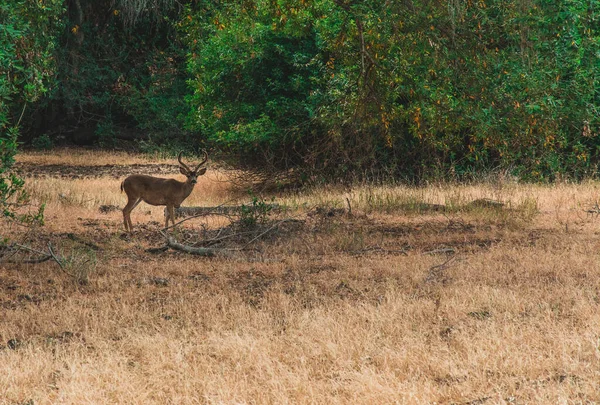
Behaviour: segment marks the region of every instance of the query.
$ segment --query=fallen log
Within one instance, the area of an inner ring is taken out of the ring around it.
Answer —
[[[208,257],[222,256],[225,257],[234,257],[234,251],[230,250],[223,249],[219,249],[204,247],[195,247],[187,245],[182,244],[172,237],[164,232],[160,231],[160,232],[165,238],[167,247],[172,249],[181,251],[190,254]]]

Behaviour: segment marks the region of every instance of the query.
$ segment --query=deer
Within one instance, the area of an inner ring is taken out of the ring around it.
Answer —
[[[190,195],[196,184],[198,176],[204,175],[207,169],[206,167],[201,167],[208,161],[208,154],[204,150],[204,159],[192,170],[181,160],[183,152],[179,152],[178,159],[180,173],[187,177],[186,181],[182,182],[175,179],[168,179],[139,174],[129,175],[121,184],[121,191],[126,193],[128,200],[127,204],[123,209],[124,224],[125,230],[131,233],[133,229],[132,223],[130,215],[133,209],[142,201],[155,206],[166,206],[165,224],[165,228],[168,228],[170,218],[174,227],[175,219],[174,208],[179,208],[182,202]]]

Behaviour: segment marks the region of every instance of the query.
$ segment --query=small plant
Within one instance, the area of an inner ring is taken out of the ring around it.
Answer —
[[[97,259],[95,251],[87,248],[75,248],[68,256],[61,259],[59,264],[63,271],[69,275],[80,284],[85,285],[89,284],[89,276],[95,271],[97,264]]]
[[[53,148],[54,144],[52,140],[47,134],[43,134],[43,135],[33,139],[31,144],[34,149],[42,151],[45,150],[49,150]]]
[[[256,196],[249,190],[249,194],[252,198],[250,205],[242,204],[241,208],[240,221],[243,227],[251,228],[257,226],[257,225],[266,223],[273,208],[274,196],[269,203],[264,198]]]
[[[45,204],[41,204],[41,205],[37,207],[37,212],[29,212],[22,214],[16,216],[16,219],[22,224],[29,226],[42,226],[45,224],[44,219]]]
[[[32,213],[31,211],[23,213],[23,208],[29,206],[30,201],[30,197],[24,188],[24,181],[16,176],[14,173],[10,173],[8,176],[0,180],[0,218],[17,221],[25,225],[44,225],[44,215],[45,203],[37,207],[37,212]]]

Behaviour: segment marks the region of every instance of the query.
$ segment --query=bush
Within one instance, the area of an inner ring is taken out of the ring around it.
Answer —
[[[600,38],[590,3],[581,0],[553,3],[535,0],[526,8],[518,0],[494,0],[448,3],[417,1],[410,8],[406,3],[382,1],[286,0],[277,2],[227,4],[203,2],[180,23],[190,45],[189,65],[194,93],[189,116],[190,128],[203,134],[215,146],[235,155],[241,165],[286,171],[293,167],[304,179],[400,178],[416,180],[472,178],[477,172],[504,169],[529,180],[551,180],[559,173],[579,178],[595,175],[600,159],[599,77]]]
[[[32,145],[35,149],[40,150],[49,150],[53,148],[54,144],[53,142],[47,134],[42,135],[32,140]]]
[[[249,194],[252,198],[250,205],[242,204],[240,214],[240,224],[245,228],[253,228],[258,225],[262,225],[267,222],[273,208],[274,198],[272,198],[270,203],[263,198],[255,195],[251,192]]]

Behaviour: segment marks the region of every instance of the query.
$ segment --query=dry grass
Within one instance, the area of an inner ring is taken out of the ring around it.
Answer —
[[[16,159],[17,163],[30,163],[38,165],[55,165],[80,166],[116,164],[122,164],[126,165],[152,163],[172,163],[173,159],[165,156],[157,155],[153,156],[134,154],[126,152],[120,152],[84,149],[62,148],[57,148],[50,151],[31,151],[17,155]]]
[[[597,220],[582,211],[596,202],[599,184],[540,186],[506,184],[461,186],[401,187],[358,187],[353,190],[320,189],[276,197],[276,202],[292,207],[290,214],[303,221],[299,227],[271,237],[256,247],[263,253],[250,252],[237,259],[204,259],[173,252],[150,254],[144,248],[161,245],[156,232],[162,222],[162,208],[137,207],[133,220],[138,230],[132,238],[122,238],[121,211],[99,213],[100,205],[125,205],[118,188],[121,179],[109,175],[83,179],[29,178],[33,198],[47,203],[47,223],[30,240],[53,243],[65,253],[87,248],[94,251],[98,262],[86,285],[80,285],[59,271],[55,263],[0,265],[0,404],[160,403],[221,404],[265,403],[550,404],[600,403],[600,263]],[[208,173],[185,205],[216,205],[240,196]],[[509,203],[503,210],[469,208],[469,201],[486,197]],[[99,165],[112,164],[120,157],[107,154],[87,159]],[[70,153],[51,158],[57,163],[74,164]],[[44,155],[21,155],[20,161],[40,162]],[[445,212],[430,211],[425,204],[446,204]],[[7,228],[3,234],[23,237],[21,228]],[[201,226],[201,220],[185,224],[189,233]],[[341,213],[350,200],[353,216]]]

